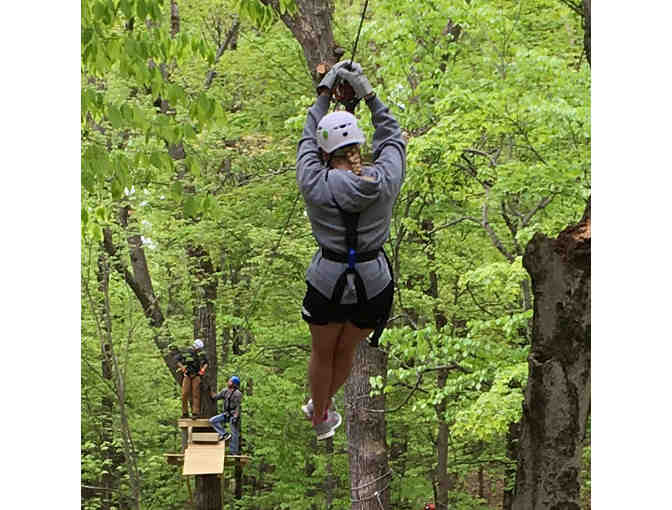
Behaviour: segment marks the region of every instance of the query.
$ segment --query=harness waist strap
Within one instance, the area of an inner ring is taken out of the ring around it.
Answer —
[[[349,257],[347,253],[337,252],[327,249],[329,248],[321,247],[322,256],[326,259],[331,261],[345,263],[349,263]],[[371,251],[365,252],[361,252],[355,253],[355,262],[359,263],[364,262],[375,260],[378,256],[382,249],[377,249]]]

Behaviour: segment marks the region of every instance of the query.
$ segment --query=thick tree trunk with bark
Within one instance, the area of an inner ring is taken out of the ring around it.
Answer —
[[[555,240],[537,233],[528,245],[522,262],[531,275],[534,297],[533,339],[529,362],[529,374],[523,407],[518,468],[513,510],[577,510],[581,509],[579,474],[581,470],[583,444],[590,405],[590,264],[591,228],[589,204],[580,223],[566,228]]]
[[[346,431],[348,440],[351,493],[352,500],[360,500],[352,503],[352,510],[390,510],[389,484],[392,480],[388,462],[386,438],[386,422],[384,413],[368,411],[370,409],[379,410],[385,408],[385,395],[381,394],[373,398],[369,396],[371,389],[369,378],[380,375],[386,380],[388,357],[387,353],[379,349],[370,347],[365,340],[357,346],[352,372],[345,386],[346,416]]]
[[[260,0],[265,4],[272,7],[292,33],[301,46],[312,78],[315,85],[319,82],[319,75],[317,71],[317,66],[322,63],[334,64],[337,60],[335,43],[331,23],[334,7],[332,0],[317,1],[313,0],[296,0],[297,12],[293,15],[280,13],[279,0]]]

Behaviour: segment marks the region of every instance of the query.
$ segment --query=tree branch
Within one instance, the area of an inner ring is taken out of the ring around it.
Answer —
[[[527,226],[534,215],[538,212],[546,207],[552,200],[555,195],[552,194],[544,198],[536,205],[534,209],[525,216],[522,221],[522,225],[523,227]]]
[[[415,384],[413,388],[409,393],[401,404],[395,408],[388,410],[380,410],[374,409],[364,408],[364,410],[372,413],[388,413],[395,412],[399,410],[409,401],[412,396],[417,390],[422,381],[423,375],[424,374],[420,373]]]
[[[232,26],[228,32],[226,39],[223,44],[219,46],[216,53],[213,68],[209,70],[206,79],[204,86],[206,90],[210,87],[216,74],[215,68],[224,52],[232,42],[234,39],[234,37],[238,32],[240,25],[240,20],[236,17],[234,22]]]
[[[496,248],[506,257],[508,261],[512,263],[516,258],[508,252],[501,241],[498,237],[494,230],[490,225],[488,221],[488,199],[489,191],[486,187],[486,196],[483,205],[483,213],[482,220],[481,224],[488,234]]]
[[[472,148],[466,148],[468,149],[464,149],[464,152],[482,156],[488,158],[491,167],[495,167],[497,163],[496,159],[499,155],[500,150],[496,152],[494,156],[490,154],[480,150]]]
[[[511,232],[515,250],[518,255],[522,255],[522,251],[516,237],[518,229],[507,213],[507,208],[506,204],[503,199],[500,204],[501,208],[502,216],[510,232]]]
[[[560,2],[568,7],[582,18],[584,17],[583,6],[580,1],[575,2],[571,0],[559,0]]]
[[[439,231],[443,229],[448,228],[466,220],[481,224],[479,219],[472,217],[466,216],[451,221],[434,229],[427,234],[430,236]]]

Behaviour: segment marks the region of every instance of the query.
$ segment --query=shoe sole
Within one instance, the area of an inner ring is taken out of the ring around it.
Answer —
[[[334,436],[335,434],[333,427],[331,430],[322,434],[317,435],[317,440],[323,440]]]
[[[338,418],[338,421],[337,424],[331,429],[334,430],[339,427],[342,423],[342,418],[340,414],[337,414]]]
[[[335,429],[339,427],[342,423],[342,418],[340,414],[337,414],[338,418],[337,422],[329,431],[324,433],[317,436],[317,439],[320,440],[326,439],[335,435]]]

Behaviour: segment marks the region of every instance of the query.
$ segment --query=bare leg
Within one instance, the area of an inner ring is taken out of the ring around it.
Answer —
[[[355,352],[358,344],[367,337],[374,330],[370,329],[359,329],[351,323],[347,322],[338,339],[333,356],[333,372],[329,396],[335,395],[348,378],[352,368]]]
[[[309,378],[314,409],[313,416],[313,424],[321,422],[329,401],[329,393],[332,383],[333,374],[334,354],[338,340],[345,324],[331,323],[323,326],[309,324],[312,340],[312,349],[309,366]]]

